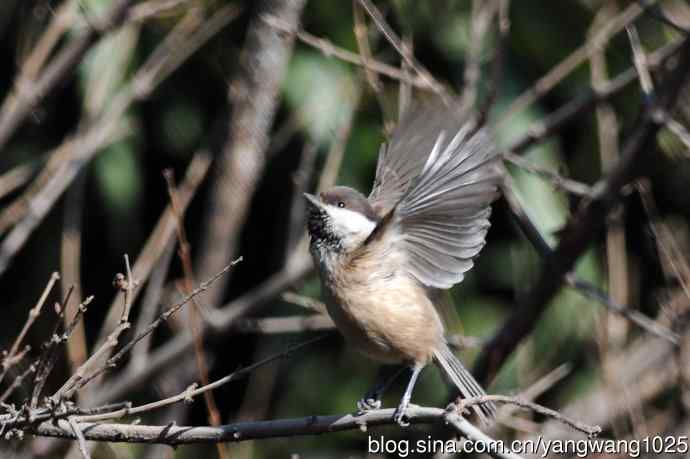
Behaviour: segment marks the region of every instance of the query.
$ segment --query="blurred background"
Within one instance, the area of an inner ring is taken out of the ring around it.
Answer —
[[[305,244],[302,193],[335,181],[369,193],[379,147],[398,119],[400,102],[433,96],[356,1],[314,0],[287,8],[279,1],[150,0],[130,2],[116,22],[101,21],[118,2],[111,0],[2,1],[0,5],[0,127],[24,104],[31,107],[9,134],[0,130],[0,289],[3,293],[0,349],[9,349],[54,271],[62,275],[24,341],[32,347],[2,382],[3,390],[38,357],[58,318],[52,306],[75,284],[70,312],[89,295],[95,296],[82,322],[64,346],[45,387],[52,394],[117,323],[122,298],[111,282],[116,273],[126,273],[123,255],[129,255],[138,292],[121,345],[160,311],[241,255],[243,260],[161,328],[118,369],[91,384],[78,400],[87,404],[128,400],[138,404],[167,397],[204,378],[213,380],[323,332],[330,324],[311,307],[320,300],[319,282],[310,271]],[[623,26],[633,23],[648,56],[682,39],[690,25],[690,5],[681,0],[651,2],[522,0],[507,5],[504,40],[496,31],[501,1],[375,1],[386,21],[436,81],[460,96],[470,81],[477,105],[495,98],[488,115],[500,147],[509,148],[558,110],[634,67],[629,37]],[[579,420],[602,424],[608,437],[626,438],[687,428],[690,398],[685,347],[678,347],[659,360],[675,366],[643,372],[631,382],[620,370],[635,349],[653,338],[648,332],[573,289],[563,288],[549,305],[533,331],[500,370],[488,393],[516,394],[552,374],[536,401],[556,409],[571,407],[612,390],[630,397],[599,414],[580,410]],[[687,138],[665,127],[643,180],[626,188],[621,202],[576,267],[576,275],[607,292],[610,298],[672,329],[689,305],[687,281],[690,158]],[[582,110],[557,130],[519,153],[531,166],[508,164],[518,198],[547,241],[554,243],[584,196],[561,186],[554,176],[567,177],[587,191],[614,162],[644,108],[645,99],[636,78],[602,103]],[[352,412],[356,402],[375,381],[377,365],[345,349],[341,337],[333,336],[214,391],[213,402],[219,423]],[[488,242],[470,274],[451,293],[458,316],[448,333],[467,336],[460,357],[470,365],[482,344],[499,328],[540,273],[540,255],[518,230],[504,199],[495,204]],[[367,457],[365,433],[343,433],[229,444],[221,454],[214,446],[167,447],[114,444],[94,446],[93,458],[176,457]],[[143,424],[209,425],[209,400],[199,397],[193,402],[140,416]],[[5,457],[80,457],[71,442],[28,438],[2,444]],[[96,30],[83,53],[45,92],[38,89],[55,59],[89,30]],[[419,405],[445,406],[451,392],[431,367],[423,375],[412,400]],[[540,433],[542,416],[511,413],[497,435],[506,439]],[[371,72],[335,56],[329,46],[389,65],[398,77]],[[432,426],[402,430],[393,426],[375,430],[389,438],[427,438]],[[532,103],[515,105],[517,99],[547,74],[548,91]],[[690,108],[686,89],[672,117],[687,132]],[[186,349],[161,363],[159,351],[173,341]],[[19,403],[32,393],[29,380],[7,399]],[[401,379],[384,400],[386,407],[395,405],[403,389]],[[180,251],[178,217],[183,221],[187,248]],[[304,31],[291,47],[288,35],[297,27]],[[178,202],[171,215],[169,186]],[[496,70],[497,49],[502,49],[501,69]],[[547,178],[529,168],[552,171]]]

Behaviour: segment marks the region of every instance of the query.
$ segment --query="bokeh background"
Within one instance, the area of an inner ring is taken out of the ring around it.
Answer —
[[[170,169],[180,183],[193,157],[203,149],[214,159],[183,218],[195,272],[204,263],[214,189],[234,110],[231,97],[250,26],[262,2],[187,1],[134,2],[161,8],[140,20],[132,20],[95,44],[67,78],[43,99],[0,151],[0,223],[5,236],[26,214],[9,212],[37,185],[38,172],[50,166],[57,146],[108,110],[141,67],[175,27],[201,27],[222,8],[236,7],[236,17],[181,63],[151,93],[133,101],[116,122],[118,126],[36,228],[0,277],[3,298],[0,349],[9,348],[52,273],[66,269],[78,274],[79,296],[96,295],[84,321],[86,353],[92,351],[116,291],[111,284],[115,273],[124,272],[123,254],[135,261],[170,199],[162,170]],[[374,91],[361,69],[297,40],[279,88],[278,110],[268,134],[265,162],[236,237],[233,254],[244,258],[222,279],[221,305],[250,292],[283,267],[302,237],[300,186],[314,190],[330,155],[344,148],[336,182],[368,192],[373,179],[378,148],[397,119],[400,82],[383,76]],[[656,209],[651,216],[636,188],[631,186],[610,225],[577,263],[576,274],[609,292],[615,300],[654,318],[664,314],[664,307],[686,282],[669,260],[684,265],[688,252],[690,158],[687,146],[669,130],[662,130],[654,160],[644,174]],[[559,366],[565,375],[538,397],[539,403],[556,408],[567,406],[608,381],[605,362],[646,333],[571,289],[564,288],[554,299],[535,328],[496,377],[488,392],[514,394]],[[346,349],[336,335],[217,390],[214,395],[223,422],[352,412],[356,401],[375,380],[376,365]],[[587,0],[571,1],[523,0],[511,2],[497,97],[488,117],[491,124],[502,118],[513,101],[634,2]],[[459,319],[448,332],[472,336],[479,345],[500,327],[539,273],[540,257],[516,227],[504,200],[495,203],[488,243],[465,281],[451,291]],[[387,22],[413,45],[415,57],[440,81],[461,95],[472,36],[473,4],[468,0],[376,1]],[[602,125],[619,129],[607,131],[615,146],[629,137],[645,104],[636,81],[596,110],[587,110],[523,155],[532,164],[589,185],[601,177],[606,159],[602,147]],[[56,15],[72,7],[51,56],[112,4],[109,0],[2,1],[0,11],[0,95],[7,97],[33,49]],[[247,326],[204,335],[205,353],[211,380],[322,332],[299,329],[279,334],[251,329],[257,318],[292,317],[313,313],[279,295],[272,295],[242,320]],[[266,440],[227,446],[230,457],[367,457],[365,433],[353,432],[310,437]],[[582,200],[521,167],[508,166],[525,209],[551,243]],[[593,61],[585,60],[535,103],[513,113],[494,130],[501,147],[525,135],[534,124],[565,104],[587,94],[593,86]],[[357,54],[353,3],[337,0],[311,0],[301,14],[301,28]],[[678,381],[606,428],[621,438],[642,432],[634,416],[644,417],[648,434],[674,427],[653,419],[661,412],[687,413],[687,389]],[[199,379],[193,351],[181,355],[119,399],[139,403],[169,396]],[[661,1],[633,22],[649,54],[683,35],[658,17],[690,26],[690,6],[680,1]],[[214,446],[150,447],[113,444],[96,446],[93,457],[217,457]],[[629,38],[623,30],[602,44],[599,58],[611,78],[633,66]],[[205,404],[200,397],[195,402],[141,417],[143,423],[209,424]],[[493,62],[499,39],[491,25],[479,44],[478,100],[483,101],[493,90]],[[0,446],[8,457],[64,457],[72,443],[25,439]],[[68,287],[65,275],[26,340],[33,348],[15,373],[36,357],[56,322],[51,306]],[[445,406],[450,393],[435,369],[424,371],[413,401],[421,405]],[[178,256],[169,250],[155,265],[169,264],[159,303],[167,306],[179,298],[183,267]],[[399,67],[401,58],[361,10],[374,59]],[[186,308],[154,334],[153,349],[187,330],[194,319]],[[319,284],[311,273],[290,284],[288,291],[319,300]],[[70,358],[61,355],[47,385],[54,390],[70,373]],[[389,438],[425,438],[432,428],[375,430]],[[669,259],[652,224],[663,224],[673,236],[673,254]],[[518,436],[544,419],[527,414],[525,424],[501,431],[504,437]],[[685,91],[675,118],[687,127],[690,108]],[[403,388],[400,381],[384,400],[394,406]],[[479,348],[471,345],[460,354],[470,364]],[[414,98],[429,99],[429,91],[413,90]],[[168,52],[186,47],[184,42],[171,41]],[[131,311],[134,322],[141,315],[139,300]],[[198,301],[202,308],[214,308],[203,294]],[[21,388],[12,397],[18,402],[28,395]]]

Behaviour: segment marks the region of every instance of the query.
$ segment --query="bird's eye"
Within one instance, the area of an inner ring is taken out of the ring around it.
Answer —
[[[341,201],[340,202],[339,201],[337,205],[339,208],[343,208],[345,207],[345,203]]]

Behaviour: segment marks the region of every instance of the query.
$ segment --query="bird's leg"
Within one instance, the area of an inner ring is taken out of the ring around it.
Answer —
[[[411,376],[399,405],[394,415],[394,419],[401,427],[405,427],[409,426],[409,423],[405,417],[417,379],[423,368],[423,366],[416,365],[412,367],[412,372]]]
[[[390,375],[387,367],[384,366],[379,369],[379,375],[377,378],[377,384],[366,393],[357,403],[358,412],[361,413],[372,410],[381,408],[381,399],[384,393],[389,389],[392,384],[407,367],[403,366],[396,368],[394,372]]]

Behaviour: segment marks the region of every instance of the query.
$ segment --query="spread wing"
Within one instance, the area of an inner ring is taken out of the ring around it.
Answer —
[[[369,199],[388,212],[375,233],[405,255],[404,269],[427,287],[446,289],[462,281],[465,273],[473,267],[473,261],[483,246],[489,226],[490,204],[498,195],[498,186],[501,181],[500,158],[486,130],[473,131],[471,123],[463,123],[446,111],[425,109],[414,114],[401,124],[388,147],[379,158],[376,181]]]
[[[375,180],[368,199],[381,215],[385,215],[397,204],[408,189],[410,184],[421,172],[440,132],[456,133],[465,120],[445,109],[438,108],[430,105],[416,107],[406,112],[393,132],[389,142],[381,146],[378,159]]]

